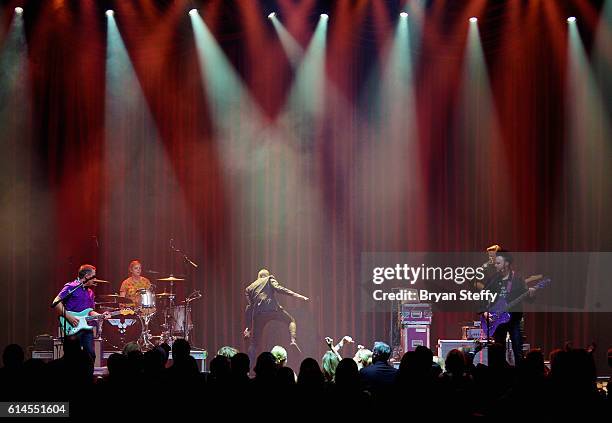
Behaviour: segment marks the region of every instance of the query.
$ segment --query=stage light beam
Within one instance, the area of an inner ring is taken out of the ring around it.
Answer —
[[[406,18],[408,17],[408,13],[406,12],[401,12],[400,15],[401,18]]]
[[[16,14],[22,14],[23,12],[23,8],[19,7],[15,7],[15,9],[14,9]]]
[[[268,16],[271,21],[277,33],[286,55],[290,62],[295,69],[298,65],[304,53],[303,49],[301,46],[283,25],[277,17],[275,12],[273,12]]]
[[[198,13],[197,9],[193,8],[194,9],[190,9],[188,13],[190,16],[194,16],[198,14]]]
[[[113,17],[114,15],[114,11],[112,10],[107,10],[105,13],[107,17]]]
[[[328,14],[324,14],[326,13],[322,14],[321,13],[320,18],[325,20],[329,19],[329,18]]]
[[[567,20],[568,23],[575,23],[576,21],[576,17],[570,16],[572,17],[568,17]]]
[[[472,23],[476,23],[478,20],[478,18],[476,17],[471,17],[470,19],[469,17],[469,22]]]

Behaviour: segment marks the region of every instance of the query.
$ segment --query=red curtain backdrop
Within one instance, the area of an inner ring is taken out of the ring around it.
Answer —
[[[179,286],[180,297],[198,288],[205,296],[194,304],[194,344],[214,352],[223,345],[242,346],[244,287],[266,266],[286,286],[311,298],[308,304],[284,297],[280,300],[298,321],[298,335],[307,355],[321,356],[324,337],[350,335],[362,345],[389,338],[389,316],[360,311],[359,276],[362,251],[480,251],[494,242],[514,251],[609,251],[612,246],[609,179],[599,178],[600,193],[579,204],[568,169],[574,157],[568,156],[567,77],[567,16],[576,14],[587,55],[594,50],[602,2],[501,2],[467,1],[410,2],[410,19],[420,19],[420,25],[411,24],[412,97],[402,97],[394,110],[383,93],[400,5],[382,0],[317,3],[312,1],[244,2],[209,1],[195,4],[229,63],[209,65],[236,72],[240,101],[223,109],[204,81],[211,70],[201,64],[186,1],[82,1],[22,2],[25,40],[19,62],[12,27],[14,1],[2,8],[1,154],[2,234],[0,345],[16,342],[28,346],[36,334],[55,333],[55,319],[48,305],[64,283],[73,278],[80,263],[96,264],[99,276],[113,285],[97,287],[99,293],[116,292],[131,260],[139,257],[145,270],[183,276],[188,280]],[[305,51],[322,12],[330,14],[323,72],[323,97],[314,101],[321,109],[309,109],[309,97],[291,97],[300,72],[289,60],[267,15],[273,11]],[[612,344],[610,314],[537,314],[526,316],[527,342],[548,352],[569,339],[582,346],[594,339],[604,348]],[[465,57],[469,48],[468,17],[478,15],[485,77],[466,74]],[[435,314],[431,340],[458,338],[461,324],[473,318],[471,314]],[[110,65],[106,9],[112,7],[128,60]],[[287,343],[288,334],[281,325],[271,324],[266,344]],[[200,266],[195,270],[170,250],[170,240]],[[610,176],[600,161],[593,161],[594,175]],[[604,90],[603,116],[609,117],[610,95]],[[110,66],[121,66],[117,81],[109,79]],[[466,86],[490,90],[470,97]]]

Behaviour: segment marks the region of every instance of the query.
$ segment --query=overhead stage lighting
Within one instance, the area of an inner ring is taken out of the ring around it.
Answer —
[[[188,12],[190,16],[194,16],[198,14],[198,13],[197,9],[193,8],[195,9],[188,10],[190,11]]]
[[[478,19],[477,17],[471,17],[470,19],[469,17],[469,22],[474,23],[475,23],[479,20]]]
[[[268,16],[269,19],[271,19],[275,17],[276,15],[276,13],[275,12],[271,12]]]
[[[23,12],[23,8],[19,7],[15,7],[14,11],[15,11],[16,14],[22,14]]]
[[[571,16],[573,17],[568,17],[567,20],[568,23],[572,23],[576,22],[576,17],[575,17]]]
[[[326,14],[322,14],[319,16],[323,19],[327,19],[330,17]]]
[[[105,12],[107,17],[111,17],[114,16],[114,11],[112,10],[108,10]]]
[[[408,13],[406,12],[401,12],[400,15],[400,17],[405,18],[407,18],[408,17]]]

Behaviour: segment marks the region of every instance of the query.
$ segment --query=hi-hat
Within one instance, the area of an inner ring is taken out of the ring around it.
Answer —
[[[156,297],[161,298],[174,298],[175,296],[175,294],[164,292],[165,293],[160,293],[155,295]]]
[[[97,279],[92,279],[87,282],[102,283],[110,283],[109,281]]]
[[[173,276],[169,276],[169,277],[157,279],[159,281],[166,281],[170,282],[179,281],[185,281],[185,279],[183,278],[177,278]]]

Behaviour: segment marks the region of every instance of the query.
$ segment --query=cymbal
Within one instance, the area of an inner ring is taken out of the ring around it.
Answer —
[[[165,293],[156,294],[155,296],[159,298],[171,298],[175,297],[175,294],[169,293],[163,292]]]
[[[185,279],[183,278],[177,278],[173,276],[169,276],[169,277],[157,279],[159,281],[165,281],[169,282],[180,281],[185,281]]]
[[[96,300],[95,304],[101,306],[117,305],[118,303],[115,301],[103,301],[97,302]]]
[[[96,279],[93,279],[89,280],[89,282],[100,283],[110,283],[109,281],[105,280]]]

